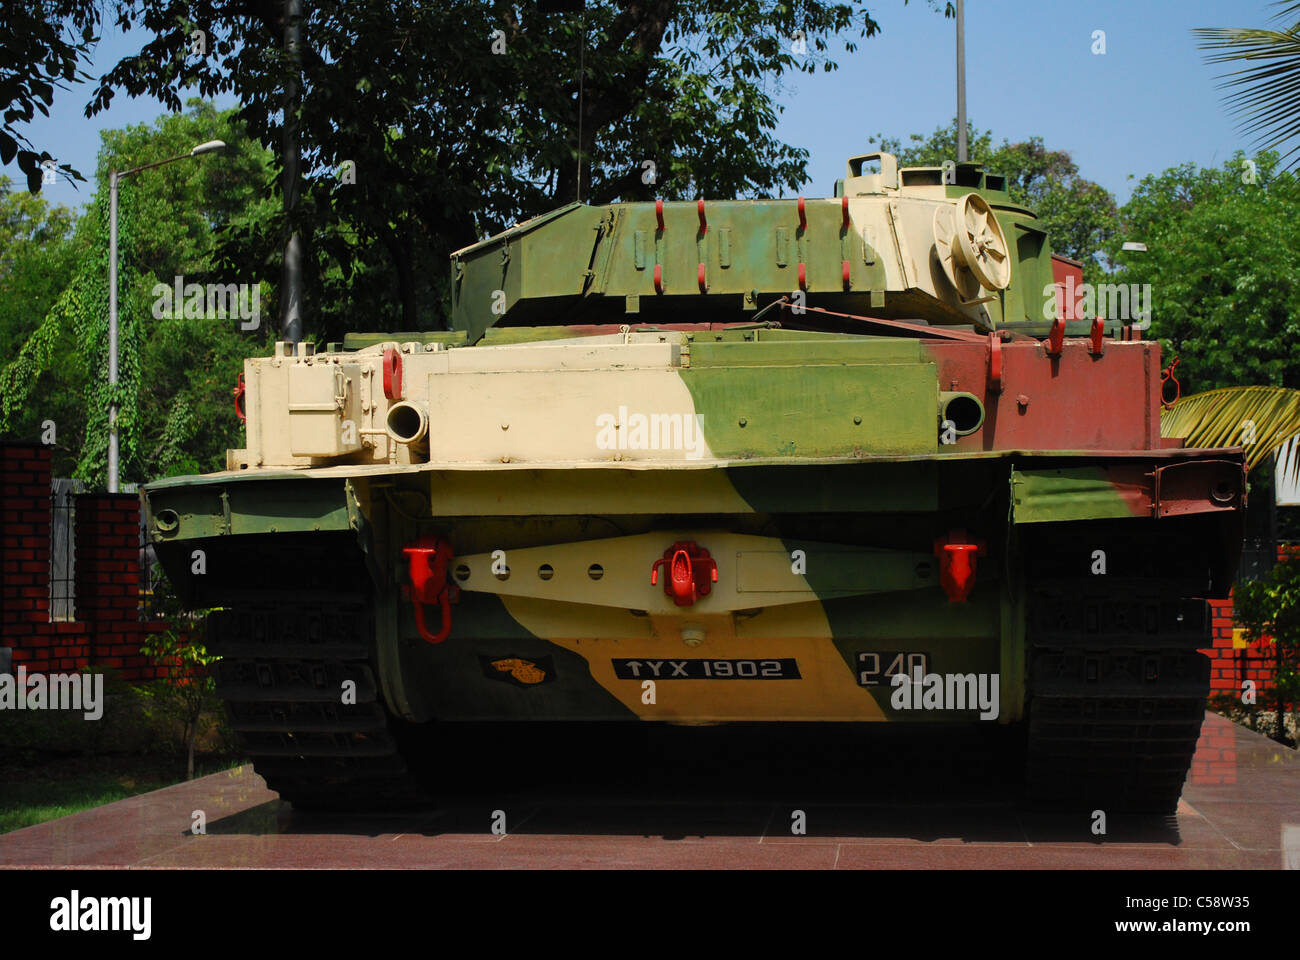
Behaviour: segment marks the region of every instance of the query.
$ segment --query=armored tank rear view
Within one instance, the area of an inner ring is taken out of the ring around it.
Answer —
[[[888,153],[853,158],[832,199],[568,205],[453,255],[454,331],[357,335],[321,350],[281,342],[271,357],[247,360],[237,401],[248,432],[223,473],[163,480],[146,488],[147,520],[160,559],[189,604],[214,608],[208,636],[233,722],[267,782],[297,806],[372,806],[427,797],[434,749],[425,734],[440,721],[834,722],[865,724],[1009,724],[1027,737],[1026,787],[1034,799],[1091,809],[1172,812],[1199,733],[1209,683],[1207,598],[1227,595],[1238,554],[1246,482],[1240,449],[1190,449],[1160,434],[1160,349],[1123,318],[1071,321],[1056,315],[1058,260],[1033,213],[1011,202],[1002,179],[974,164],[901,170]]]

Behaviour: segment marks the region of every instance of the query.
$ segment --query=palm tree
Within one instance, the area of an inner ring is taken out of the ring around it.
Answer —
[[[1253,468],[1280,451],[1290,439],[1300,433],[1300,390],[1266,386],[1246,386],[1216,389],[1183,398],[1162,411],[1161,436],[1183,438],[1187,447],[1244,446],[1248,468]],[[1277,466],[1277,476],[1300,476],[1300,444],[1292,444]]]
[[[1241,119],[1238,129],[1244,133],[1257,133],[1261,149],[1271,149],[1300,138],[1300,1],[1280,0],[1272,5],[1283,8],[1272,19],[1293,23],[1287,30],[1245,28],[1199,28],[1192,31],[1202,39],[1198,46],[1208,53],[1205,60],[1210,63],[1233,63],[1245,60],[1249,65],[1226,74],[1219,86],[1232,91],[1225,99],[1229,109]],[[1300,141],[1283,156],[1284,161],[1300,151]],[[1300,162],[1296,156],[1289,165]]]

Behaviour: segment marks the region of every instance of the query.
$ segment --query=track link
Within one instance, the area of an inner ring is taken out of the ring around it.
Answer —
[[[370,660],[370,611],[363,603],[328,606],[252,606],[212,612],[208,619],[208,649],[222,658],[216,665],[217,693],[226,701],[229,717],[256,769],[270,787],[300,810],[404,808],[428,802],[429,795],[401,753],[404,746],[416,733],[389,714],[382,702]]]
[[[1212,646],[1209,613],[1205,600],[1179,598],[1177,585],[1146,580],[1099,583],[1096,578],[1036,584],[1030,604],[1027,638],[1029,645],[1029,732],[1026,783],[1030,801],[1057,807],[1167,815],[1174,813],[1195,750],[1209,692],[1210,663],[1197,649]]]

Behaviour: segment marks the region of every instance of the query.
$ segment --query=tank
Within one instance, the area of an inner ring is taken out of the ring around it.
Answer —
[[[860,725],[863,738],[887,724],[987,726],[1022,744],[1025,788],[1033,802],[1087,810],[1172,814],[1197,741],[1209,687],[1210,599],[1227,595],[1236,571],[1246,487],[1241,449],[1191,449],[1161,434],[1161,351],[1128,316],[1074,319],[1058,278],[1079,266],[1054,257],[1041,223],[977,163],[904,169],[888,153],[852,157],[831,198],[568,205],[452,254],[453,330],[349,335],[341,344],[277,343],[273,356],[249,359],[234,394],[247,439],[221,473],[158,480],[142,492],[156,554],[186,604],[213,611],[206,634],[231,720],[267,784],[299,808],[376,807],[428,799],[433,730],[495,721],[696,724],[817,721]]]

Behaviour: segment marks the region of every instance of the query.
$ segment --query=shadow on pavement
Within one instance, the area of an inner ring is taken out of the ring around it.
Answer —
[[[758,724],[681,727],[648,724],[600,727],[584,724],[447,725],[439,735],[435,806],[408,811],[308,814],[277,799],[207,825],[210,834],[483,835],[499,820],[510,835],[662,837],[667,840],[718,837],[785,839],[801,836],[1006,843],[1180,843],[1176,818],[1108,816],[1105,836],[1095,836],[1089,812],[1059,813],[1031,809],[1021,802],[1023,745],[1002,727],[859,728],[837,724]]]

